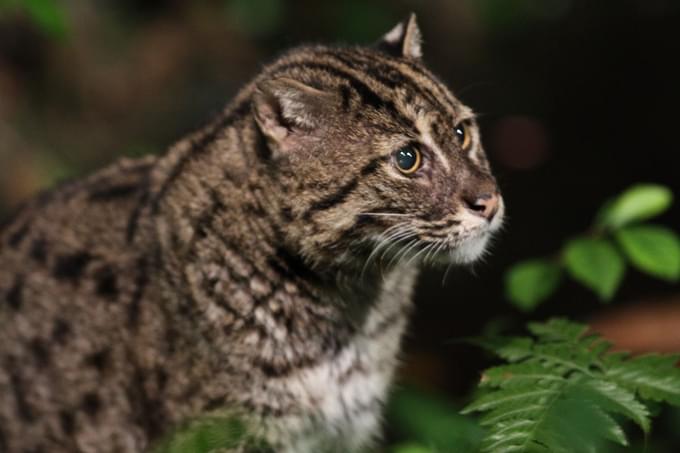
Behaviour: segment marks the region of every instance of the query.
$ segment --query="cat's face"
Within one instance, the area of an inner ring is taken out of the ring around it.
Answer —
[[[419,33],[414,20],[410,18],[387,34],[380,43],[381,50],[362,48],[343,49],[313,48],[300,49],[284,57],[266,70],[254,96],[254,115],[273,152],[274,169],[286,193],[282,198],[284,231],[288,239],[296,242],[307,257],[318,261],[368,259],[357,250],[367,251],[374,262],[423,259],[434,262],[470,262],[482,254],[492,233],[501,226],[503,215],[503,203],[481,144],[477,125],[472,111],[455,98],[421,63]]]

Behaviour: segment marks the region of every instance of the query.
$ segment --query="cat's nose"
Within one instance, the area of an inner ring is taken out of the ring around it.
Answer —
[[[499,208],[500,198],[499,193],[495,192],[491,194],[485,194],[473,198],[471,197],[465,197],[464,201],[467,209],[474,214],[484,218],[490,221],[494,218]]]

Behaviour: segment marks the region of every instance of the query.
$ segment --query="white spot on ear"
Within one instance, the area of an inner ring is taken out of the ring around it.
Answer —
[[[404,26],[403,23],[398,23],[394,28],[384,35],[383,40],[391,44],[397,44],[401,39],[403,34],[403,30]]]

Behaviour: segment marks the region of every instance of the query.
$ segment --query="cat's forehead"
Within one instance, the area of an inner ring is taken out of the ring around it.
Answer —
[[[387,99],[389,104],[396,101],[422,112],[430,112],[439,118],[457,122],[473,117],[472,111],[455,97],[448,87],[437,78],[419,59],[399,58],[384,53],[377,49],[369,47],[336,47],[314,46],[294,49],[283,56],[270,68],[272,73],[285,73],[320,88],[347,86],[359,94],[368,106],[385,105],[378,99]]]
[[[474,117],[472,110],[461,102],[442,81],[431,72],[420,59],[406,58],[399,58],[385,54],[376,49],[363,47],[347,49],[347,60],[354,60],[368,76],[382,82],[394,90],[395,97],[401,98],[403,102],[423,113],[431,113],[433,117],[455,117],[457,122]]]

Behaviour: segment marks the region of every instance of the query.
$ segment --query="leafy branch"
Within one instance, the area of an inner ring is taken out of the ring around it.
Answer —
[[[680,406],[680,370],[677,366],[679,356],[653,354],[636,357],[621,353],[611,353],[609,344],[596,335],[589,334],[587,326],[560,319],[554,319],[544,323],[533,323],[528,326],[534,337],[515,337],[478,340],[480,344],[493,351],[508,363],[487,370],[483,373],[480,385],[482,392],[462,413],[481,412],[480,424],[488,430],[481,446],[481,452],[505,453],[516,452],[600,452],[607,440],[626,446],[629,442],[619,420],[628,419],[635,423],[646,434],[650,429],[650,413],[646,403],[653,401]]]
[[[641,184],[632,187],[613,200],[605,204],[598,214],[590,231],[568,241],[554,259],[542,258],[526,260],[513,266],[506,275],[506,294],[517,307],[529,312],[546,299],[557,289],[565,274],[593,291],[604,301],[610,300],[620,285],[628,264],[654,277],[673,282],[680,280],[680,240],[675,232],[668,228],[641,222],[662,214],[672,205],[672,191],[663,186],[650,184]]]

